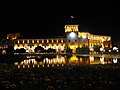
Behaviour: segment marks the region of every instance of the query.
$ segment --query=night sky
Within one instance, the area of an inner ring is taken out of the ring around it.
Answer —
[[[1,3],[0,4],[0,34],[1,36],[5,35],[9,33],[21,33],[21,38],[34,38],[49,37],[60,36],[64,36],[64,26],[67,24],[71,24],[71,20],[70,17],[71,15],[74,16],[72,23],[80,25],[79,26],[79,31],[81,31],[90,32],[91,34],[110,35],[112,38],[112,40],[116,41],[120,40],[120,13],[119,15],[120,11],[119,3],[117,2],[107,2],[99,1],[97,0],[96,2],[84,1],[74,2],[76,1],[62,2],[57,1],[55,2],[47,2],[49,1],[43,2],[38,1],[40,2],[31,1],[33,2],[17,1],[12,1],[12,0],[8,2],[5,1]]]

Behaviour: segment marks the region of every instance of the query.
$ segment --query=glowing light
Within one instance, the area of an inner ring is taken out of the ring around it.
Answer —
[[[54,67],[54,64],[52,64],[52,67]]]
[[[117,59],[118,58],[114,59],[116,58],[113,58],[113,63],[117,63]]]
[[[100,60],[102,64],[105,64],[104,59],[104,57],[100,57]]]
[[[49,64],[46,66],[49,67]]]
[[[61,65],[64,66],[64,64]]]
[[[56,65],[59,66],[59,64]]]
[[[70,63],[78,63],[78,59],[74,54],[69,60]]]
[[[18,62],[13,63],[16,65],[18,65]]]
[[[118,48],[117,47],[113,47],[113,50],[117,50]]]
[[[23,68],[25,68],[25,65],[23,65]]]
[[[119,52],[119,50],[116,50],[116,52]]]
[[[4,50],[3,49],[2,54],[6,54],[6,50]]]
[[[108,51],[111,52],[111,50]]]
[[[86,39],[86,35],[83,35],[82,38],[85,39]]]
[[[33,69],[35,67],[33,63]]]
[[[71,18],[74,18],[72,15]]]
[[[90,47],[90,51],[94,51],[93,47]]]
[[[74,38],[75,37],[75,33],[73,32],[71,32],[70,35],[71,38]]]
[[[104,50],[103,46],[101,49],[100,47],[100,51],[104,51]]]
[[[29,68],[30,68],[29,64],[28,67]]]
[[[20,68],[20,65],[18,65],[18,68]]]
[[[38,66],[39,68],[39,65]]]

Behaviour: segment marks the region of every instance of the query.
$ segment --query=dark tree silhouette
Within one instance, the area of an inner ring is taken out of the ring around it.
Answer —
[[[44,48],[40,46],[38,46],[35,48],[35,52],[44,52]]]

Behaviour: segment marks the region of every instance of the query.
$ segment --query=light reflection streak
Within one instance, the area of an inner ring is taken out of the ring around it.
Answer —
[[[89,58],[90,60],[90,64],[94,64],[94,56],[90,56]]]
[[[113,63],[117,63],[118,62],[117,58],[113,58]]]
[[[100,60],[102,64],[105,64],[104,59],[104,57],[100,57]]]
[[[59,67],[61,63],[61,67],[62,65],[63,67],[66,62],[64,57],[60,57],[56,56],[58,57],[52,59],[46,58],[42,61],[38,62],[33,58],[34,59],[30,58],[28,60],[26,59],[20,63],[16,62],[13,64],[16,66],[18,66],[18,68],[27,68],[34,67],[32,68],[39,67],[46,67],[44,66],[49,67],[51,66],[52,67],[56,66]],[[32,65],[32,66],[31,67],[31,65]]]
[[[112,59],[112,60],[108,58],[102,57],[97,57],[97,58],[93,56],[85,57],[78,57],[74,55],[72,57],[68,58],[67,58],[64,56],[56,56],[56,58],[49,58],[51,59],[47,58],[43,58],[45,59],[41,61],[40,62],[38,58],[37,62],[35,58],[30,58],[26,59],[23,61],[19,63],[17,62],[14,63],[15,66],[17,66],[17,68],[33,68],[48,67],[60,67],[68,65],[73,65],[88,64],[107,64],[112,63],[113,60],[113,63],[118,63],[118,62],[117,58]]]

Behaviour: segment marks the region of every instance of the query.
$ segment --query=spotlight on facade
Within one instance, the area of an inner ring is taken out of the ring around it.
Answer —
[[[108,51],[111,52],[111,50]]]
[[[71,38],[74,38],[76,36],[74,32],[71,32],[70,35]]]
[[[102,48],[101,46],[100,51],[103,52],[104,50],[103,46]]]
[[[86,35],[83,35],[82,38],[85,39],[87,38]]]

